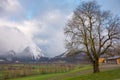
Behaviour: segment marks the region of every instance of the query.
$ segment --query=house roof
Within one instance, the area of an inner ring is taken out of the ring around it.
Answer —
[[[120,56],[115,56],[107,58],[108,59],[116,59],[120,58]]]
[[[108,55],[106,54],[104,54],[99,57],[103,58],[107,58]]]

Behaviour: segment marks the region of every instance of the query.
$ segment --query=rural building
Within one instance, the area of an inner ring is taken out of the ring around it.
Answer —
[[[99,63],[105,63],[105,61],[106,59],[101,57],[100,59],[99,57]]]
[[[110,57],[106,59],[106,63],[116,64],[120,64],[120,56],[113,56],[115,57]]]
[[[99,63],[103,63],[114,64],[120,64],[120,56],[107,57],[104,56],[103,58],[103,56],[99,58]]]

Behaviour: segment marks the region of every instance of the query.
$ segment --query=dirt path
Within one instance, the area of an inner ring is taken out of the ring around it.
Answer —
[[[120,64],[101,64],[100,67],[101,72],[102,71],[114,69],[116,68],[120,68]]]

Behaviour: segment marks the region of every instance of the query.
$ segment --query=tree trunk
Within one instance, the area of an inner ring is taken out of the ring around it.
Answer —
[[[99,65],[99,60],[98,59],[94,61],[93,62],[93,72],[96,73],[100,72]]]

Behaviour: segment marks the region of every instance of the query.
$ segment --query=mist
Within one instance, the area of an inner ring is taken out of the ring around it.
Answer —
[[[16,52],[16,54],[20,56],[20,55],[24,55],[21,53],[26,47],[33,47],[31,48],[36,47],[36,45],[31,39],[26,36],[18,29],[14,27],[2,26],[0,26],[0,35],[1,33],[0,40],[0,55],[8,55],[8,52],[12,50]],[[36,55],[35,53],[34,55]]]

